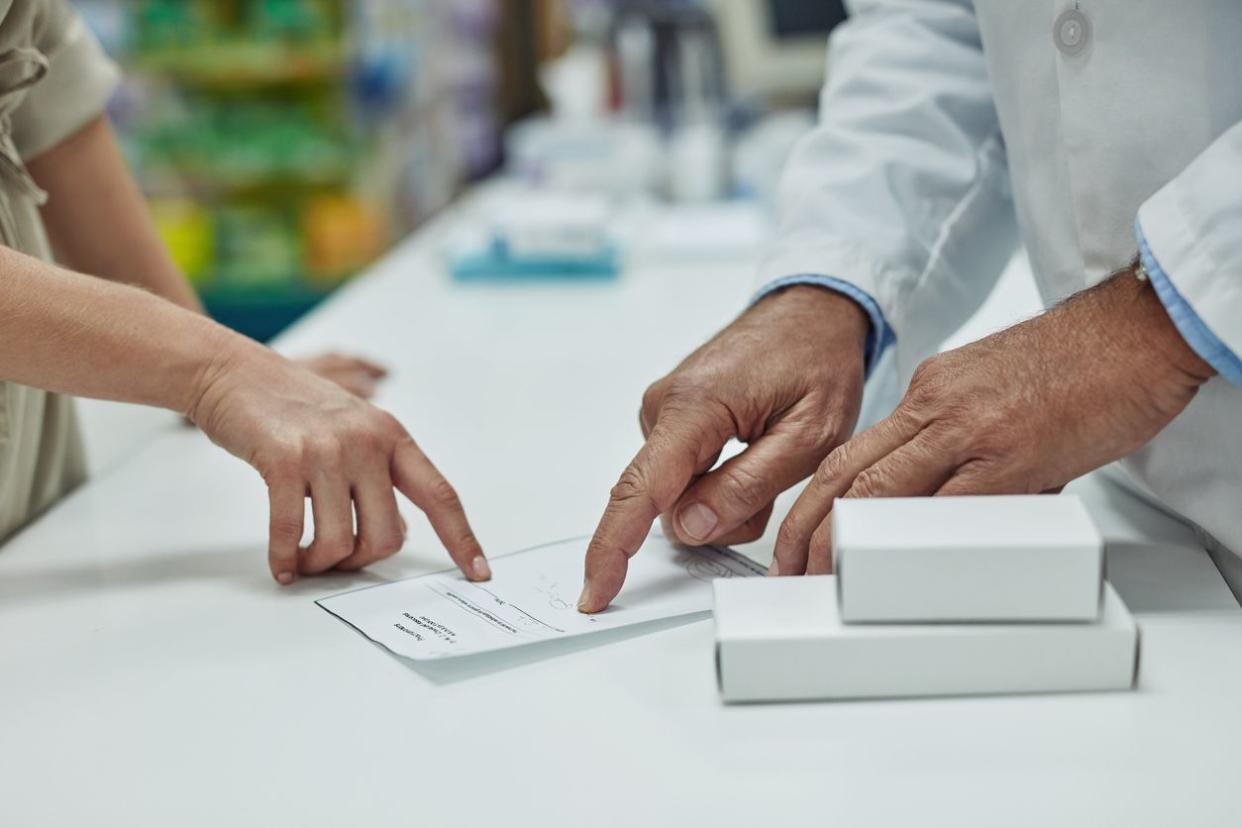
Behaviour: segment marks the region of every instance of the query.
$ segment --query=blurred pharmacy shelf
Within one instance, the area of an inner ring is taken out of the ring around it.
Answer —
[[[492,43],[497,16],[495,0],[76,0],[76,6],[125,70],[126,80],[109,109],[166,243],[215,318],[260,340],[271,338],[453,198],[463,183],[490,169],[499,142],[494,111],[495,72]]]

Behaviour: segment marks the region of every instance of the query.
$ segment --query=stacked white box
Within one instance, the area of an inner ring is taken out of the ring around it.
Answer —
[[[1136,624],[1111,585],[1106,585],[1103,613],[1092,623],[1000,624],[844,624],[831,597],[836,588],[835,576],[809,576],[800,578],[721,579],[714,582],[718,684],[725,702],[744,702],[1111,690],[1129,689],[1137,679],[1139,633]]]
[[[840,499],[832,512],[832,539],[843,621],[850,622],[1023,621],[1090,621],[1099,615],[1104,562],[1102,539],[1079,497],[1068,496],[995,496],[985,497]]]
[[[839,575],[715,581],[717,673],[723,699],[732,702],[1113,690],[1129,689],[1138,679],[1139,629],[1119,596],[1102,578],[1102,542],[1077,498],[1040,496],[1017,498],[929,498],[880,504],[838,501],[834,510],[834,542],[842,571]]]

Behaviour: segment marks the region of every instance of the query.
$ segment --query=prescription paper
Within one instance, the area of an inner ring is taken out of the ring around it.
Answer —
[[[711,580],[762,574],[763,568],[734,551],[716,547],[685,548],[674,544],[654,532],[631,560],[624,590],[606,611],[591,616],[578,613],[576,603],[582,585],[584,556],[589,539],[585,537],[544,545],[490,560],[493,578],[485,583],[471,583],[454,570],[356,590],[319,600],[315,603],[395,654],[414,660],[434,660],[486,653],[554,639],[567,638],[657,620],[710,611],[712,604]]]

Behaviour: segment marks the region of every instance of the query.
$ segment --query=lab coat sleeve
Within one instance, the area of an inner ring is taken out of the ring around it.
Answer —
[[[120,79],[119,69],[106,55],[97,40],[65,0],[44,0],[38,4],[33,23],[34,46],[48,59],[47,74],[33,86],[13,114],[12,136],[20,157],[30,160],[64,140],[103,112]]]
[[[1162,300],[1187,343],[1233,385],[1242,385],[1242,248],[1242,122],[1227,130],[1183,171],[1142,205],[1138,217],[1138,232],[1141,255]]]
[[[834,32],[829,47],[828,80],[820,98],[820,124],[798,144],[782,177],[779,198],[780,220],[776,242],[760,267],[759,290],[815,274],[847,281],[875,300],[896,337],[897,368],[902,381],[980,306],[1017,246],[1017,231],[1008,182],[1005,155],[973,4],[964,0],[859,0],[851,4],[851,18]]]

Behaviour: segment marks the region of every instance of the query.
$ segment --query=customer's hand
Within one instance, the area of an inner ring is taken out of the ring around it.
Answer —
[[[294,361],[318,375],[335,383],[351,393],[364,399],[373,398],[378,383],[387,376],[388,370],[382,366],[365,358],[347,355],[336,352],[327,352],[313,357],[295,359]]]
[[[396,553],[403,543],[404,529],[394,493],[394,487],[426,513],[433,528],[462,572],[471,580],[486,580],[491,573],[455,492],[396,419],[331,382],[255,343],[240,339],[212,362],[200,379],[189,417],[217,444],[255,467],[268,485],[270,504],[269,560],[273,576],[282,584],[290,583],[300,574],[315,574],[331,569],[357,569]],[[300,550],[306,496],[311,498],[315,529],[313,543]]]
[[[1045,314],[974,343],[927,360],[918,369],[902,402],[890,417],[830,453],[783,523],[774,556],[780,575],[831,572],[830,510],[836,497],[1021,494],[1055,491],[1075,478],[1141,448],[1183,410],[1213,371],[1187,346],[1170,321],[1154,291],[1126,272],[1078,295]]]
[[[667,515],[666,532],[686,544],[739,543],[756,539],[764,532],[776,495],[809,475],[830,450],[852,433],[859,412],[864,376],[864,350],[869,320],[851,299],[819,287],[792,287],[766,297],[646,391],[639,416],[646,443],[618,480],[586,555],[586,582],[578,608],[588,613],[604,610],[621,589],[630,557],[641,547],[656,516]],[[725,444],[734,437],[750,445],[744,452],[712,470]]]

